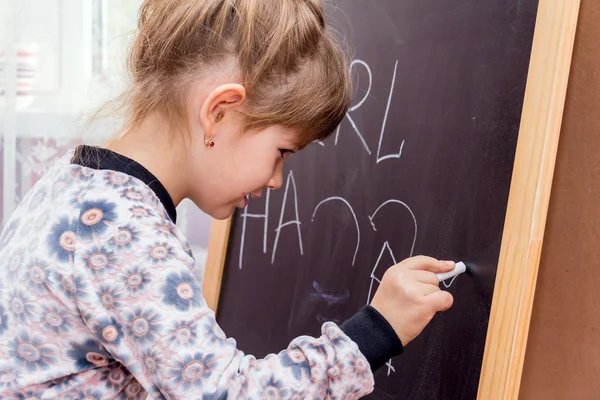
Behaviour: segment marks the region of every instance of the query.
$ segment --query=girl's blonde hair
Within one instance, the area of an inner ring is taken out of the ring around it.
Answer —
[[[172,124],[172,129],[189,132],[186,113],[189,89],[202,73],[228,60],[234,59],[240,81],[245,86],[247,94],[245,105],[245,130],[258,129],[277,124],[297,129],[301,133],[298,145],[304,146],[315,140],[322,140],[333,132],[344,116],[350,104],[352,91],[348,60],[333,31],[326,25],[322,0],[145,0],[140,9],[137,33],[130,50],[128,65],[132,83],[119,100],[121,110],[125,112],[125,130],[134,127],[149,114],[157,112],[167,116]]]

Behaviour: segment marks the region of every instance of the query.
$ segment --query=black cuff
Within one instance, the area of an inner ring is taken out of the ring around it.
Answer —
[[[352,317],[343,323],[340,327],[345,334],[353,341],[357,344],[359,349],[368,361],[373,372],[385,364],[392,357],[402,354],[403,350],[403,346],[391,325],[388,322],[378,311],[368,304],[360,311]]]

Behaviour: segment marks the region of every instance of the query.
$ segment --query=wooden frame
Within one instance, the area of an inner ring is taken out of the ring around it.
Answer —
[[[518,399],[534,295],[551,190],[563,112],[564,108],[579,11],[579,0],[540,0],[538,11],[518,141],[498,266],[479,385],[478,399]]]
[[[539,4],[517,147],[493,298],[480,380],[478,396],[479,400],[518,399],[530,321],[557,151],[575,36],[580,0],[540,0]]]
[[[226,220],[213,220],[210,234],[207,259],[203,283],[203,293],[209,307],[216,313],[219,299],[223,273],[226,259],[226,255],[232,217]]]
[[[540,0],[538,11],[512,179],[486,342],[479,387],[478,400],[512,399],[518,398],[536,282],[551,188],[569,74],[580,0]],[[218,304],[231,220],[215,221],[212,228],[203,287],[208,305],[216,312]]]

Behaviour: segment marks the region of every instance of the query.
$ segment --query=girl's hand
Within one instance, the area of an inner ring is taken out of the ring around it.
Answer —
[[[442,261],[433,258],[422,256],[417,256],[403,261],[387,270],[372,301],[371,305],[390,323],[404,346],[418,336],[437,312],[449,309],[453,303],[453,298],[450,293],[440,290],[436,273],[448,272],[454,268],[454,262]]]

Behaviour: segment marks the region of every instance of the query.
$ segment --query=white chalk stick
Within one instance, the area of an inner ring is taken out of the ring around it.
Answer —
[[[458,262],[455,264],[455,268],[451,271],[444,273],[440,273],[436,274],[439,282],[441,282],[454,277],[465,272],[466,272],[466,265],[462,262]]]

